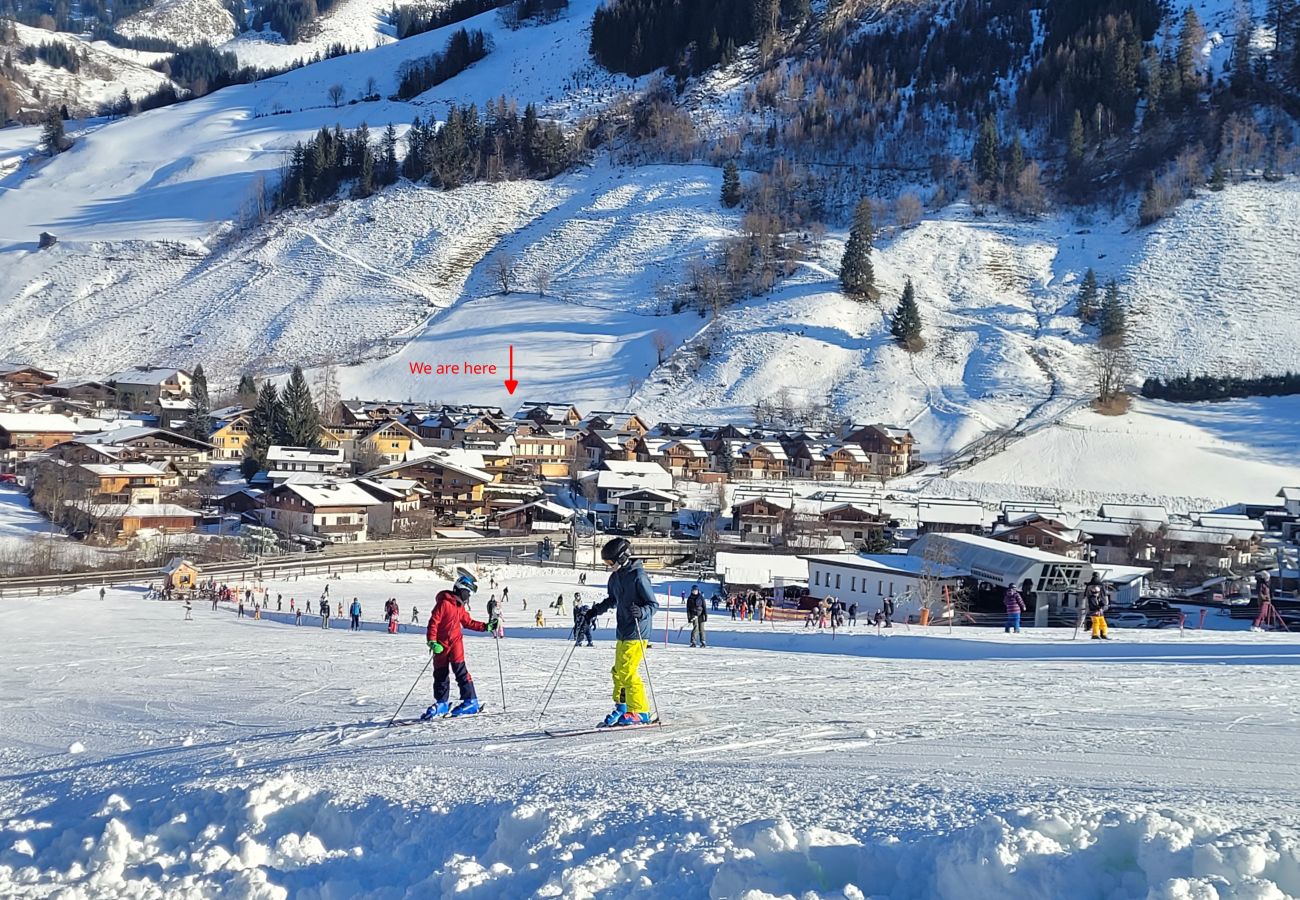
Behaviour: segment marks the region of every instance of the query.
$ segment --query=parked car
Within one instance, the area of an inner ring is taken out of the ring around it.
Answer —
[[[1114,615],[1108,615],[1106,620],[1108,625],[1113,627],[1128,628],[1144,628],[1151,627],[1151,622],[1146,615],[1134,612],[1122,612]]]

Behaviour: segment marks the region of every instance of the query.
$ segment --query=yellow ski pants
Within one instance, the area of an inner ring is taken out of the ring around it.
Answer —
[[[650,709],[644,685],[639,673],[645,650],[646,642],[639,640],[617,640],[616,645],[615,661],[611,671],[613,682],[613,699],[616,704],[625,703],[629,712],[636,713],[649,713]]]

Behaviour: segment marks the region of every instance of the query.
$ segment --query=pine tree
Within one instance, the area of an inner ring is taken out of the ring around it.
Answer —
[[[64,126],[64,120],[59,110],[52,107],[45,112],[42,124],[42,145],[51,157],[68,149],[70,143],[66,137]]]
[[[742,200],[742,186],[738,167],[735,162],[730,160],[724,165],[721,192],[721,202],[725,208],[735,208]]]
[[[211,420],[209,415],[211,410],[207,379],[201,364],[197,364],[192,374],[191,389],[191,400],[192,408],[186,424],[186,431],[193,437],[199,440],[207,441],[210,431]]]
[[[840,278],[844,292],[855,299],[869,299],[875,297],[874,270],[871,259],[874,234],[874,220],[870,198],[862,198],[855,209],[853,224],[842,256]]]
[[[1226,173],[1220,161],[1216,160],[1213,166],[1211,177],[1209,183],[1209,189],[1215,192],[1224,191],[1226,184]]]
[[[272,445],[285,443],[284,410],[274,384],[268,379],[263,382],[257,397],[257,402],[252,412],[247,443],[245,449],[245,461],[254,460],[259,468],[265,464],[267,452]]]
[[[1253,25],[1249,15],[1244,15],[1238,20],[1234,39],[1231,63],[1230,86],[1234,94],[1241,98],[1248,93],[1251,85],[1251,55],[1250,51]]]
[[[1117,281],[1112,279],[1107,285],[1100,312],[1100,340],[1103,346],[1119,346],[1124,342],[1126,335],[1126,318],[1124,306],[1121,299]]]
[[[392,185],[398,180],[399,168],[397,156],[397,135],[395,127],[390,123],[384,133],[381,143],[381,160],[378,170],[379,176],[378,180],[381,185]]]
[[[313,400],[310,389],[300,367],[295,366],[283,394],[282,401],[284,409],[285,426],[289,442],[292,446],[313,447],[319,445],[319,433],[320,419],[319,412]]]
[[[1075,109],[1068,138],[1066,163],[1069,174],[1073,175],[1078,173],[1082,165],[1085,149],[1085,137],[1083,121],[1080,110]]]
[[[1095,321],[1098,311],[1098,285],[1094,270],[1090,266],[1085,273],[1077,298],[1077,312],[1080,319],[1087,323],[1091,324]]]
[[[973,160],[977,182],[983,184],[996,181],[1000,171],[999,150],[999,142],[996,119],[989,113],[981,123],[973,151]]]
[[[254,378],[250,373],[244,373],[241,377],[237,389],[237,394],[240,405],[246,408],[250,408],[257,402],[258,394],[258,388]]]
[[[925,345],[922,336],[922,322],[912,280],[908,278],[897,308],[892,318],[890,328],[891,335],[906,349],[910,352],[918,351]]]
[[[1200,75],[1196,70],[1195,59],[1206,39],[1205,30],[1195,10],[1189,6],[1184,12],[1181,23],[1176,59],[1179,80],[1186,99],[1192,99],[1199,90],[1201,83]]]

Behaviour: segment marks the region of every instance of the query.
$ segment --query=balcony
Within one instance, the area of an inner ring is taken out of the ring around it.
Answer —
[[[364,531],[366,527],[364,523],[355,523],[351,524],[340,524],[318,525],[314,526],[314,530],[320,534],[350,534]]]

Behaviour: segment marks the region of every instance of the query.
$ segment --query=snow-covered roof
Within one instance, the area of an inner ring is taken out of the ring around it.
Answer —
[[[175,368],[135,368],[111,375],[109,380],[118,384],[137,385],[159,385],[171,379],[178,373],[189,374],[183,370]]]
[[[1282,498],[1288,501],[1300,501],[1300,487],[1283,487],[1275,496]]]
[[[46,413],[0,413],[0,429],[12,433],[66,433],[70,434],[85,433],[100,430],[100,420],[84,419],[76,421],[69,417],[60,414]]]
[[[918,521],[922,524],[943,524],[973,526],[983,526],[987,517],[984,508],[977,503],[945,502],[934,502],[920,501],[917,506]]]
[[[144,504],[89,503],[84,501],[69,501],[70,505],[84,509],[100,519],[133,517],[139,518],[182,517],[200,518],[200,514],[177,504],[168,503]]]
[[[610,500],[616,503],[620,503],[626,500],[643,499],[652,499],[670,503],[677,503],[677,497],[671,493],[650,488],[637,488],[611,495]]]
[[[567,508],[548,500],[543,499],[530,502],[502,511],[501,515],[506,515],[530,508],[536,508],[549,513],[565,521],[574,517],[575,510]]]
[[[337,482],[326,484],[299,484],[287,482],[276,490],[285,490],[295,494],[314,507],[351,506],[363,506],[378,505],[381,501],[356,484],[348,482]]]
[[[1139,580],[1151,574],[1152,568],[1094,563],[1093,571],[1099,574],[1102,581],[1117,584],[1128,584]]]
[[[152,464],[141,462],[117,463],[101,464],[97,463],[83,464],[81,468],[98,476],[160,476],[166,473]]]
[[[673,483],[672,475],[657,463],[606,461],[607,468],[596,472],[598,489],[609,491],[620,491],[641,488],[648,488],[660,490],[670,490]]]
[[[1082,561],[1036,549],[980,536],[957,533],[928,533],[920,538],[909,550],[909,555],[929,560],[934,564],[952,565],[965,570],[975,577],[993,584],[1018,584],[1027,577],[1043,573],[1048,566],[1060,566],[1056,573],[1061,576],[1071,572],[1075,583],[1081,579],[1089,564]],[[1070,589],[1076,588],[1078,584],[1070,584]]]
[[[775,578],[781,578],[787,582],[808,583],[808,570],[806,561],[801,556],[789,555],[718,552],[715,559],[715,572],[726,584],[767,586],[772,584]]]
[[[1140,523],[1121,521],[1114,521],[1098,519],[1085,519],[1078,522],[1078,530],[1085,534],[1097,537],[1126,537],[1132,534],[1136,528],[1140,527]]]
[[[1186,543],[1226,546],[1234,540],[1233,535],[1225,531],[1200,527],[1190,526],[1188,527],[1173,527],[1165,530],[1164,536],[1167,540]]]
[[[930,561],[918,556],[899,554],[821,554],[802,557],[810,562],[850,569],[908,576],[928,575],[939,578],[960,578],[968,576],[969,572],[959,567]]]
[[[1156,523],[1164,524],[1169,521],[1168,511],[1162,506],[1152,505],[1107,503],[1101,505],[1098,515],[1101,519],[1119,520],[1133,522]]]
[[[313,448],[273,445],[268,449],[266,458],[268,463],[277,462],[293,462],[334,464],[344,462],[344,451],[340,448]]]
[[[644,462],[632,460],[605,460],[604,465],[606,471],[622,474],[639,474],[664,475],[668,474],[659,463],[651,462]]]
[[[742,506],[759,501],[762,501],[769,505],[784,509],[791,509],[795,502],[792,497],[779,495],[760,495],[756,496],[750,496],[734,501],[732,505],[733,509]]]
[[[1193,519],[1199,526],[1228,533],[1238,540],[1249,540],[1263,534],[1264,528],[1261,521],[1241,515],[1207,513],[1193,515]]]

